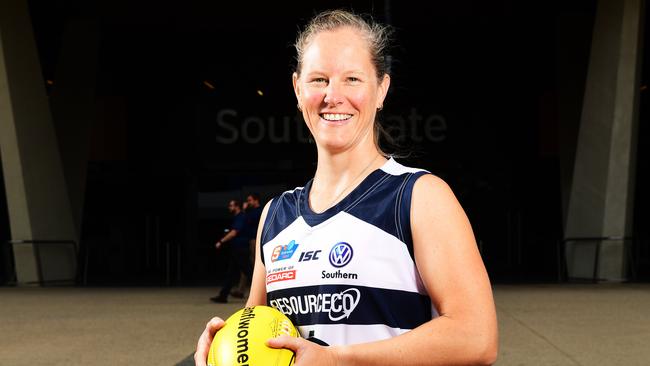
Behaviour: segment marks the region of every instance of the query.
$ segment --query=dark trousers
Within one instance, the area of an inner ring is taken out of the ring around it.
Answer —
[[[242,273],[246,276],[249,282],[251,281],[253,271],[252,264],[250,260],[250,250],[248,245],[243,246],[234,246],[229,249],[229,258],[228,269],[226,275],[226,280],[219,296],[224,298],[228,296],[233,286],[238,283],[240,277],[239,274]]]

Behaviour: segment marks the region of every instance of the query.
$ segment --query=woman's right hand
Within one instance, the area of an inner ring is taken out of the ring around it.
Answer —
[[[223,327],[225,323],[222,319],[218,317],[214,317],[206,324],[206,328],[201,335],[197,343],[197,347],[194,356],[195,366],[206,366],[206,363],[210,347],[214,337],[217,331]]]

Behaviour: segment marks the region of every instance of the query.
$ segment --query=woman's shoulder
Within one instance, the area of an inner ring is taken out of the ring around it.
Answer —
[[[417,180],[414,187],[415,192],[419,191],[424,194],[428,193],[432,195],[453,195],[453,191],[447,182],[441,178],[433,174],[429,173],[430,174],[424,174],[420,177]]]
[[[400,163],[391,158],[381,169],[385,172],[391,175],[404,177],[408,180],[410,180],[414,190],[414,195],[416,190],[427,195],[432,194],[447,194],[451,192],[448,184],[444,180],[428,170],[408,166]],[[404,176],[408,174],[408,178]]]
[[[393,158],[391,157],[381,168],[382,171],[391,175],[398,176],[406,174],[416,173],[423,174],[429,173],[428,171],[423,169],[410,167],[405,165],[398,162]]]
[[[303,187],[297,187],[293,189],[287,190],[273,197],[267,204],[266,210],[273,216],[274,216],[276,212],[284,212],[286,217],[292,217],[297,215],[300,210],[299,207],[301,203],[301,196],[305,193],[305,188],[309,183]]]
[[[296,203],[299,199],[308,183],[304,186],[296,187],[292,189],[287,190],[277,195],[270,200],[275,203],[282,202],[291,202]]]
[[[418,178],[413,187],[412,199],[414,210],[418,215],[425,214],[425,216],[434,217],[441,219],[453,214],[459,213],[463,211],[458,200],[449,184],[441,178],[432,174],[425,174]]]

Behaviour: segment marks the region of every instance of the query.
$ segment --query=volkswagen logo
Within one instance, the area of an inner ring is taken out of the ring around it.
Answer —
[[[353,250],[351,246],[347,243],[343,242],[338,242],[331,250],[329,256],[329,260],[332,266],[339,268],[346,266],[351,260],[353,255]]]

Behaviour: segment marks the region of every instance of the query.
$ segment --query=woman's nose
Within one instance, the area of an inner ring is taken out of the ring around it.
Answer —
[[[326,90],[326,94],[324,100],[325,103],[330,106],[335,106],[341,104],[343,100],[343,97],[340,91],[340,87],[334,82],[330,82]]]

